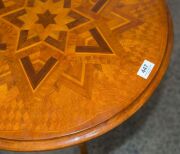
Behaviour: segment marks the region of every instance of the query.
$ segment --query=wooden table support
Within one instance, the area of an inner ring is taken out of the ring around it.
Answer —
[[[81,154],[88,154],[88,150],[87,145],[86,143],[83,143],[79,145],[80,153]]]

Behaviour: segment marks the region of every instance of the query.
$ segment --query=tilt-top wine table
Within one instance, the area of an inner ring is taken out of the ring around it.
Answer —
[[[160,82],[167,68],[171,52],[173,41],[172,25],[167,6],[165,0],[0,0],[0,149],[16,151],[38,151],[59,149],[76,145],[80,145],[82,153],[86,153],[87,149],[83,143],[94,138],[104,134],[120,124],[136,112],[148,99]]]

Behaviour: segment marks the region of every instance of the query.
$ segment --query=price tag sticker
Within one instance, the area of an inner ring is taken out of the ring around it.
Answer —
[[[148,79],[149,75],[150,75],[155,65],[155,64],[147,60],[144,60],[144,61],[139,70],[137,73],[137,75],[145,79]]]

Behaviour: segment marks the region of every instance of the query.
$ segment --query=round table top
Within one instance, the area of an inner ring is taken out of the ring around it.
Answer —
[[[0,0],[0,109],[0,148],[4,149],[20,151],[36,151],[62,148],[84,142],[103,134],[120,124],[138,110],[146,101],[158,85],[167,67],[170,55],[172,44],[172,27],[171,22],[166,5],[164,0],[17,0]]]

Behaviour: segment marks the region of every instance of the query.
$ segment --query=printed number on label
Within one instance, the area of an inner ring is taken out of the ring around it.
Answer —
[[[139,76],[145,79],[149,79],[148,78],[152,71],[155,65],[155,64],[147,60],[144,60],[144,61],[139,70],[137,74]]]

